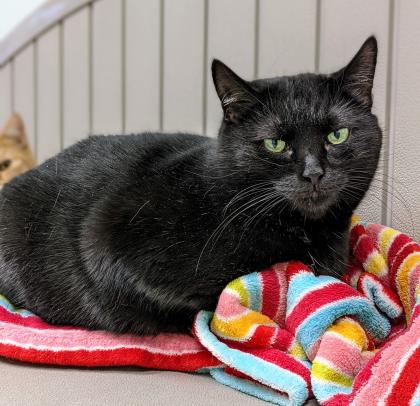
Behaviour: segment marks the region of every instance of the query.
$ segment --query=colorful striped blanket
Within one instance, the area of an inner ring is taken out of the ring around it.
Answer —
[[[352,223],[350,236],[351,262],[348,272],[342,280],[327,276],[315,276],[309,267],[297,262],[282,263],[232,281],[221,294],[215,313],[200,311],[193,326],[194,336],[165,334],[155,337],[141,337],[129,335],[117,335],[101,331],[90,331],[69,326],[51,326],[28,311],[14,308],[5,297],[0,297],[0,356],[33,363],[94,367],[131,365],[149,368],[208,373],[218,381],[241,391],[279,405],[301,405],[314,396],[321,405],[403,405],[420,406],[420,246],[402,233],[381,225],[363,224],[356,217]]]

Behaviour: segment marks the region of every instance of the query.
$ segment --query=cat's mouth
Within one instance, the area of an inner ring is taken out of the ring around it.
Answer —
[[[321,218],[327,212],[328,208],[332,205],[335,200],[335,193],[331,191],[319,190],[314,190],[304,193],[296,193],[295,196],[294,203],[300,212],[306,216],[315,219]]]

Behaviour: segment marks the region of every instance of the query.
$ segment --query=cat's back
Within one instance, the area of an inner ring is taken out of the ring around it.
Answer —
[[[174,166],[174,162],[183,161],[176,170],[181,171],[186,162],[202,162],[202,157],[214,146],[214,139],[191,134],[182,134],[144,133],[143,134],[116,136],[93,136],[81,141],[7,184],[0,193],[0,227],[5,229],[19,241],[34,239],[41,239],[53,232],[54,225],[66,224],[66,229],[77,230],[79,225],[93,207],[111,196],[117,196],[132,186],[137,187],[140,182],[145,185],[157,179],[155,175],[166,176],[166,167]],[[5,239],[0,236],[0,242],[10,243],[10,238]]]
[[[0,193],[0,288],[19,305],[27,305],[21,295],[28,290],[33,281],[25,277],[28,283],[25,288],[6,290],[8,286],[17,286],[17,276],[28,272],[32,275],[42,275],[46,281],[44,285],[37,282],[37,286],[45,292],[45,298],[50,294],[59,297],[64,294],[61,287],[51,288],[61,277],[56,274],[61,273],[80,282],[80,273],[83,268],[80,250],[81,239],[85,229],[90,230],[99,224],[108,224],[110,219],[119,219],[122,210],[131,210],[138,197],[156,190],[162,196],[162,186],[168,188],[164,178],[174,176],[172,168],[176,168],[178,179],[182,178],[182,174],[187,162],[200,163],[205,155],[216,145],[213,139],[190,134],[172,134],[147,133],[135,135],[113,136],[92,136],[78,143],[7,184]],[[99,211],[104,213],[98,217],[93,215]],[[178,189],[180,182],[173,186]],[[51,283],[46,282],[51,277]]]
[[[194,155],[194,151],[201,150],[205,151],[213,146],[214,140],[209,138],[192,134],[178,133],[174,134],[160,133],[142,133],[140,134],[108,136],[91,136],[77,143],[6,185],[2,195],[8,199],[13,198],[14,195],[26,196],[36,200],[44,198],[60,189],[64,192],[83,194],[86,190],[94,188],[98,189],[111,188],[113,184],[118,184],[126,177],[132,175],[131,171],[134,166],[136,171],[151,171],[155,168],[164,166],[181,156]]]

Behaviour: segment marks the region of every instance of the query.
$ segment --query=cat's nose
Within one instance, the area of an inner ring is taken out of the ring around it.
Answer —
[[[311,155],[309,155],[305,160],[305,165],[304,170],[302,174],[302,177],[306,180],[312,183],[312,185],[316,186],[319,184],[320,180],[324,174],[324,171],[320,164],[318,160]]]
[[[311,182],[313,184],[311,185],[317,186],[319,183],[323,175],[323,172],[312,173],[310,174],[305,175],[305,171],[303,174],[304,179]]]

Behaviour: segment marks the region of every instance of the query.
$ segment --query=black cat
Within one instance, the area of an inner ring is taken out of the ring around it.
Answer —
[[[349,218],[367,191],[377,166],[382,136],[376,117],[371,113],[372,99],[371,94],[377,55],[377,43],[373,37],[367,40],[352,61],[343,69],[330,75],[306,74],[246,82],[216,59],[212,66],[213,79],[225,113],[218,139],[186,134],[145,134],[125,136],[95,136],[82,141],[8,184],[0,194],[0,291],[18,306],[31,310],[49,322],[140,334],[189,331],[193,317],[199,309],[213,309],[223,286],[238,276],[262,269],[279,261],[300,260],[313,265],[315,272],[340,276],[346,267]]]

